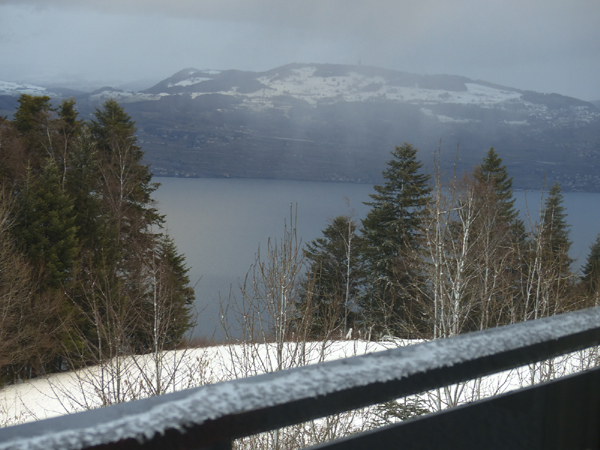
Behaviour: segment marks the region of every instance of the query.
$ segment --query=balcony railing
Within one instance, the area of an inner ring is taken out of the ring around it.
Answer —
[[[81,449],[85,448],[128,449],[132,448],[175,449],[229,448],[235,439],[447,386],[547,359],[600,344],[600,307],[371,354],[211,385],[104,408],[16,426],[0,430],[0,449]],[[600,449],[600,368],[591,370],[469,404],[408,420],[320,445],[315,448],[340,449],[455,449]]]

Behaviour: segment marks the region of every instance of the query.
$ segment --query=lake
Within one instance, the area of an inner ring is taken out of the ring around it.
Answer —
[[[297,231],[303,242],[308,242],[320,236],[328,221],[341,214],[348,214],[347,200],[357,219],[362,219],[370,209],[361,202],[369,201],[369,194],[374,192],[372,186],[346,183],[305,182],[281,180],[234,179],[191,179],[158,177],[154,179],[162,185],[154,194],[161,212],[167,216],[167,226],[180,251],[185,254],[192,282],[196,283],[196,308],[199,314],[195,335],[221,338],[219,295],[227,297],[231,286],[236,291],[254,260],[258,247],[266,248],[268,238],[278,239],[282,238],[285,221],[289,224],[290,205],[297,206]],[[600,193],[564,193],[565,201],[573,244],[571,254],[578,266],[585,262],[590,246],[600,231]],[[522,213],[528,209],[534,218],[539,218],[540,192],[518,192],[516,206]]]

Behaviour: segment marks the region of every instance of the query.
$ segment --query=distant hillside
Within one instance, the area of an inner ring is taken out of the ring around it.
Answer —
[[[137,122],[139,139],[155,172],[162,175],[201,177],[250,177],[378,183],[392,147],[407,141],[421,149],[421,159],[430,168],[441,138],[443,167],[450,171],[456,161],[460,170],[471,170],[481,159],[490,146],[494,146],[507,164],[517,188],[540,189],[545,178],[547,186],[557,180],[565,190],[600,191],[600,110],[591,103],[557,94],[542,94],[452,75],[421,75],[371,67],[327,64],[291,64],[263,72],[220,71],[185,69],[144,91],[130,92],[106,87],[89,94],[76,94],[80,111],[85,117],[104,99],[112,97],[121,102]],[[0,114],[5,114],[7,100],[0,95]],[[457,144],[461,150],[455,162]]]

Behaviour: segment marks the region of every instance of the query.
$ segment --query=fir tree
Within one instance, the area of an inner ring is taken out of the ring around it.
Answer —
[[[570,266],[573,261],[568,255],[572,243],[569,238],[569,226],[566,221],[567,214],[563,205],[563,196],[559,184],[555,183],[550,190],[548,199],[546,201],[541,224],[542,233],[541,237],[547,249],[547,257],[556,263],[560,265],[560,271],[563,276],[570,273]]]
[[[65,125],[69,130],[72,133],[77,130],[80,129],[83,124],[78,118],[78,114],[75,108],[75,98],[70,98],[70,99],[62,101],[57,111],[60,118],[64,121]]]
[[[51,111],[50,97],[46,96],[33,96],[25,94],[22,94],[18,101],[20,105],[14,115],[14,123],[18,131],[24,135],[33,132],[40,133],[40,129],[47,119]]]
[[[492,146],[488,152],[481,165],[475,168],[474,177],[480,182],[488,186],[494,194],[496,203],[501,217],[505,223],[516,226],[522,230],[524,227],[522,223],[518,218],[519,212],[514,208],[515,198],[513,197],[512,182],[512,177],[509,177],[506,166],[502,164],[502,160]]]
[[[176,346],[193,324],[191,309],[195,294],[190,286],[184,259],[177,251],[172,239],[161,234],[163,219],[154,206],[151,194],[157,187],[147,166],[142,163],[143,153],[136,141],[135,124],[116,102],[109,100],[96,113],[94,121],[89,125],[79,120],[74,100],[65,100],[55,112],[50,106],[49,98],[23,95],[13,121],[0,118],[0,182],[7,187],[6,194],[14,197],[17,207],[10,220],[10,234],[24,260],[19,266],[26,268],[31,287],[23,295],[31,310],[39,311],[38,315],[21,313],[22,329],[37,330],[28,340],[39,340],[35,355],[24,356],[23,361],[41,371],[62,370],[64,358],[73,357],[73,364],[99,363],[138,350],[148,350],[148,336],[152,336],[153,350]],[[10,368],[16,374],[28,367]],[[148,321],[148,317],[155,317],[157,322]]]
[[[361,239],[356,233],[356,223],[348,216],[337,216],[323,231],[323,237],[318,238],[307,244],[304,250],[304,255],[308,263],[308,268],[300,308],[303,312],[312,307],[311,313],[314,318],[310,332],[313,337],[324,337],[336,329],[346,333],[348,328],[354,321],[355,310],[354,305],[358,292],[362,274],[358,251]]]
[[[43,170],[46,158],[53,155],[53,144],[54,132],[51,119],[53,112],[50,102],[50,97],[46,96],[31,96],[26,94],[22,94],[18,101],[19,105],[14,115],[13,123],[26,142],[26,156],[28,167],[36,173]]]
[[[116,271],[117,262],[122,258],[123,248],[117,240],[115,221],[111,213],[111,209],[107,207],[103,193],[103,189],[100,153],[96,147],[88,126],[84,124],[77,133],[69,154],[69,166],[66,176],[65,189],[73,200],[74,208],[76,212],[76,223],[80,245],[80,262],[89,274],[93,274],[103,271]]]
[[[64,189],[70,164],[71,155],[76,149],[78,142],[77,138],[83,127],[83,122],[78,119],[78,114],[75,108],[75,101],[72,97],[71,99],[62,101],[57,111],[59,117],[56,121],[56,133],[57,133],[54,156],[59,167]]]
[[[139,316],[126,319],[127,334],[138,341],[135,348],[145,351],[148,341],[148,330],[155,327],[145,319],[157,314],[155,292],[157,284],[161,286],[160,314],[169,310],[169,334],[172,342],[180,338],[193,324],[189,314],[194,292],[187,285],[187,271],[171,240],[162,240],[160,232],[165,219],[155,209],[151,194],[159,185],[152,182],[152,175],[148,166],[142,163],[143,152],[137,144],[135,124],[118,103],[109,99],[95,114],[96,119],[90,125],[91,136],[96,145],[99,180],[99,191],[106,220],[100,229],[101,235],[111,237],[108,246],[102,239],[101,258],[102,271],[106,285],[104,290],[111,293],[112,301],[122,304],[124,308]],[[157,256],[157,249],[161,249],[161,256]],[[95,202],[89,204],[95,208]]]
[[[21,195],[18,225],[14,231],[19,245],[37,268],[42,277],[41,289],[48,287],[57,288],[72,280],[78,249],[77,231],[72,201],[62,189],[57,168],[53,160],[49,158],[42,174],[37,176],[30,172]]]
[[[416,159],[417,149],[406,143],[392,151],[392,159],[387,163],[388,167],[383,173],[386,184],[374,187],[376,194],[371,194],[372,201],[364,203],[372,208],[363,221],[364,255],[366,270],[370,279],[369,284],[369,291],[365,297],[363,307],[368,321],[377,328],[398,334],[401,329],[407,329],[409,324],[415,317],[415,313],[412,309],[412,303],[419,276],[415,271],[411,259],[420,246],[421,228],[430,196],[429,176],[419,172],[423,164]]]
[[[113,218],[119,243],[125,247],[142,238],[144,233],[153,225],[161,226],[163,219],[154,207],[151,195],[160,185],[151,182],[152,175],[147,165],[142,164],[143,152],[137,144],[135,124],[118,103],[112,99],[105,102],[102,109],[97,109],[90,127],[92,137],[97,144],[102,195],[105,206]]]
[[[587,258],[586,263],[583,268],[581,280],[587,295],[590,301],[590,306],[598,306],[600,303],[600,233],[590,248],[590,252]]]
[[[159,251],[160,263],[163,268],[163,282],[165,285],[165,298],[170,310],[169,324],[166,334],[169,346],[172,347],[178,344],[184,336],[194,325],[194,320],[191,311],[195,297],[194,289],[190,286],[189,269],[185,263],[185,257],[179,253],[174,241],[168,234],[161,237],[159,244]]]

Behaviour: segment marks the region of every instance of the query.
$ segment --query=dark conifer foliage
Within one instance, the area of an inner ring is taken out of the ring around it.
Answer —
[[[38,135],[42,135],[45,129],[51,110],[50,97],[46,96],[34,96],[23,94],[18,101],[20,105],[14,116],[14,121],[16,128],[21,134],[25,135],[29,133],[34,133]]]
[[[49,287],[56,288],[70,284],[73,280],[78,250],[77,229],[75,225],[75,214],[72,200],[61,188],[60,179],[56,165],[53,160],[48,159],[41,175],[36,177],[31,172],[27,178],[19,200],[19,211],[17,224],[14,228],[18,246],[29,258],[36,268],[41,277],[40,282],[40,288],[44,290]]]
[[[142,163],[143,152],[137,144],[135,133],[135,124],[116,101],[108,100],[95,114],[96,119],[91,122],[90,131],[98,152],[102,196],[105,207],[109,210],[115,226],[118,239],[122,245],[127,246],[134,240],[141,237],[148,228],[153,225],[160,227],[164,221],[154,207],[151,195],[158,187],[158,183],[152,183],[152,176],[148,166]]]
[[[371,210],[362,222],[367,254],[376,271],[383,275],[389,274],[397,259],[405,248],[417,248],[419,244],[420,227],[429,201],[429,196],[431,189],[428,184],[429,175],[420,172],[422,164],[416,157],[418,150],[409,144],[405,144],[400,147],[396,147],[392,153],[392,159],[387,163],[388,167],[383,173],[385,184],[381,186],[373,186],[377,193],[369,195],[373,200],[364,204],[371,206]]]
[[[165,315],[166,319],[165,335],[170,347],[176,346],[180,342],[191,327],[195,324],[191,309],[195,296],[194,289],[190,284],[190,280],[188,274],[189,269],[186,265],[184,256],[179,253],[173,239],[168,234],[161,237],[158,247],[158,253],[159,263],[162,270],[162,284],[164,291],[164,303],[169,307],[168,314]]]
[[[392,159],[387,163],[388,167],[383,173],[385,184],[381,186],[374,186],[376,193],[370,195],[373,201],[366,203],[372,208],[362,222],[363,230],[365,268],[369,277],[367,293],[364,299],[364,309],[368,319],[376,328],[397,334],[415,316],[412,305],[413,295],[409,292],[415,289],[419,276],[412,264],[413,253],[419,251],[422,222],[425,216],[430,199],[429,175],[421,172],[422,163],[417,159],[417,149],[406,143],[392,151]]]
[[[581,280],[591,304],[588,306],[598,306],[600,303],[600,233],[595,242],[591,245],[589,254],[587,258],[585,266],[583,268]]]
[[[310,334],[314,337],[324,337],[329,336],[335,331],[345,335],[356,320],[356,302],[363,276],[362,263],[359,257],[359,248],[361,244],[361,239],[357,234],[357,225],[351,217],[342,215],[335,218],[323,231],[323,237],[318,238],[305,245],[304,254],[308,264],[307,277],[304,287],[300,309],[305,312],[308,308],[314,318],[311,327]]]
[[[569,238],[569,226],[566,220],[567,214],[563,205],[564,198],[561,192],[559,184],[555,183],[549,191],[549,196],[546,201],[542,219],[542,238],[550,253],[550,256],[560,265],[562,275],[570,273],[570,266],[574,260],[569,257],[570,248],[572,243]]]
[[[505,165],[502,165],[502,160],[492,146],[487,153],[481,165],[475,168],[474,175],[477,180],[487,186],[493,192],[498,209],[499,215],[505,223],[510,225],[520,232],[524,230],[524,225],[519,219],[519,211],[514,208],[515,199],[513,195],[512,180]]]
[[[13,377],[60,369],[70,365],[97,364],[114,356],[176,347],[194,323],[191,311],[194,295],[187,276],[188,270],[172,239],[162,233],[164,218],[159,214],[152,199],[152,192],[157,189],[147,165],[142,163],[143,151],[136,143],[135,124],[116,101],[110,100],[95,112],[95,120],[87,123],[79,119],[74,99],[65,100],[54,110],[49,98],[22,95],[14,121],[0,120],[0,164],[0,182],[16,206],[10,208],[12,242],[8,246],[21,253],[31,275],[27,280],[30,284],[19,301],[46,312],[45,327],[38,327],[37,344],[31,351],[35,358],[24,357],[20,366],[11,366],[7,371]]]
[[[33,96],[22,94],[19,100],[20,105],[14,116],[14,124],[16,129],[23,138],[26,144],[27,162],[34,172],[43,167],[46,158],[53,155],[53,135],[54,133],[52,119],[53,111],[51,107],[49,96]]]

